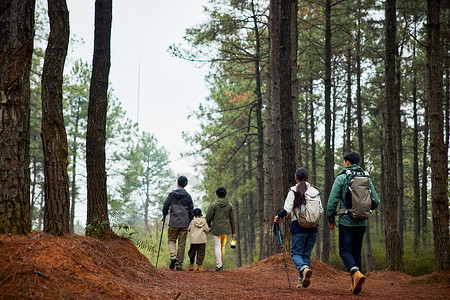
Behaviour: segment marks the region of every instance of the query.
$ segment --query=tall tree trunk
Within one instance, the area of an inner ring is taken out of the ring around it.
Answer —
[[[356,51],[356,83],[357,87],[356,91],[357,111],[358,140],[358,147],[360,159],[360,166],[365,170],[365,162],[363,132],[362,110],[361,87],[361,77],[362,73],[361,66],[361,9],[361,0],[358,0],[357,21]]]
[[[256,115],[258,136],[257,159],[257,176],[258,198],[258,219],[260,227],[263,223],[264,199],[264,135],[262,115],[263,101],[261,86],[261,69],[260,67],[261,53],[260,36],[258,24],[258,17],[256,13],[254,5],[254,1],[252,0],[252,14],[254,25],[254,31],[256,39],[255,46],[255,59],[254,63],[255,69],[255,81],[256,83],[255,92],[257,100],[256,109]]]
[[[251,264],[253,261],[253,251],[255,248],[255,225],[256,219],[255,221],[254,198],[254,194],[251,188],[248,193],[248,207],[249,225],[247,229],[249,232],[248,240],[249,238],[248,244],[249,246],[247,250],[248,252],[248,259]],[[252,143],[250,139],[248,142],[248,146],[247,150],[248,154],[248,163],[247,167],[248,171],[248,177],[251,183],[253,180],[253,170],[252,147]]]
[[[44,183],[45,199],[44,232],[59,235],[69,233],[70,211],[69,183],[67,170],[68,162],[68,146],[63,114],[62,93],[63,75],[65,59],[67,54],[69,39],[69,14],[65,0],[48,0],[48,9],[50,25],[50,33],[44,61],[42,77],[42,141],[44,157]]]
[[[445,138],[446,136],[445,145],[445,152],[448,158],[448,154],[450,143],[450,92],[450,71],[447,67],[446,72],[446,80],[445,109]],[[449,175],[450,168],[449,170],[449,165],[447,162],[447,176],[449,176],[450,174]]]
[[[31,182],[31,197],[30,214],[31,228],[32,226],[34,217],[34,208],[36,201],[36,184],[38,170],[37,169],[37,161],[36,156],[33,155],[33,168],[32,166],[33,172],[33,178]]]
[[[112,0],[96,0],[95,5],[95,18],[94,49],[92,73],[90,88],[86,142],[87,193],[87,224],[92,224],[96,219],[100,221],[109,221],[108,215],[107,198],[106,171],[105,167],[106,159],[105,147],[106,139],[106,118],[108,98],[108,82],[110,66],[110,53],[111,33],[112,11]]]
[[[310,83],[310,93],[311,97],[310,106],[310,119],[311,141],[311,164],[312,172],[310,172],[310,176],[312,179],[311,181],[313,185],[317,186],[317,163],[316,152],[315,131],[315,124],[314,120],[315,116],[314,105],[313,84],[313,80],[311,78]]]
[[[333,154],[331,148],[331,104],[331,0],[326,0],[325,15],[326,20],[325,33],[325,93],[324,97],[325,101],[325,157],[324,180],[324,193],[323,206],[327,208],[328,199],[332,188],[334,173],[334,168],[332,164],[332,156]],[[323,243],[322,248],[322,261],[328,264],[329,260],[330,238],[329,230],[327,226],[323,226],[322,235],[322,239]],[[323,224],[327,224],[328,222],[326,214],[323,214]]]
[[[442,65],[440,49],[440,0],[427,0],[427,61],[428,83],[428,94],[430,130],[431,178],[432,187],[431,192],[434,241],[435,267],[436,271],[446,270],[450,270],[449,221],[449,212],[447,192],[447,165],[448,161],[444,147],[443,124],[442,73]]]
[[[404,182],[403,178],[404,174],[403,165],[403,153],[402,132],[401,109],[400,91],[401,89],[401,55],[402,51],[398,52],[398,48],[397,46],[396,65],[396,80],[395,103],[395,115],[397,119],[396,143],[397,147],[396,151],[397,155],[397,177],[398,191],[397,195],[398,199],[398,218],[399,230],[400,242],[402,249],[401,251],[403,252],[403,234],[405,227],[404,204]]]
[[[417,77],[415,69],[416,53],[416,45],[414,40],[412,57],[413,65],[413,85],[412,89],[413,111],[413,120],[414,124],[413,135],[413,175],[414,197],[414,252],[417,252],[419,245],[421,228],[420,215],[420,193],[419,170],[418,141],[419,131],[418,126],[417,103]],[[414,21],[414,35],[416,36],[417,17],[415,12]]]
[[[30,157],[30,75],[34,33],[34,16],[35,0],[1,0],[0,5],[0,75],[0,117],[0,179],[1,183],[0,194],[0,233],[24,234],[31,231],[30,202],[30,173],[29,169]]]
[[[403,263],[399,231],[398,216],[398,198],[397,196],[398,190],[396,170],[397,164],[396,142],[397,122],[397,118],[395,115],[396,88],[395,83],[395,65],[396,43],[395,39],[396,33],[396,0],[387,0],[386,5],[386,24],[385,26],[386,42],[385,77],[385,107],[384,111],[385,117],[385,147],[384,151],[385,171],[385,176],[384,180],[386,203],[385,209],[386,239],[386,268],[389,270],[395,270],[399,271],[403,270]]]
[[[279,98],[281,145],[281,176],[282,182],[280,198],[278,202],[278,207],[282,208],[284,204],[284,197],[291,186],[295,185],[296,160],[294,140],[294,123],[298,121],[298,113],[294,113],[296,117],[294,121],[292,97],[293,86],[292,88],[292,40],[291,31],[292,27],[291,23],[292,11],[291,0],[281,0],[281,4],[279,46],[279,58],[278,71],[280,82],[280,94]],[[284,227],[282,226],[283,235],[286,239],[285,246],[288,250],[291,244],[287,241],[290,239],[290,221],[288,217],[283,220]]]
[[[72,156],[72,175],[71,190],[70,221],[69,233],[72,234],[74,233],[75,205],[76,201],[75,203],[77,193],[76,186],[76,178],[77,156],[78,148],[77,139],[78,129],[80,116],[81,102],[79,98],[78,103],[78,105],[76,114],[76,118],[74,126],[75,126],[75,132],[73,141]]]
[[[291,62],[290,64],[292,68],[292,80],[291,84],[292,88],[292,100],[293,124],[293,133],[294,155],[295,159],[293,163],[295,168],[301,167],[302,162],[301,150],[302,148],[302,141],[300,137],[299,120],[299,105],[298,96],[299,92],[298,83],[298,78],[297,74],[298,70],[297,60],[298,42],[298,0],[292,0],[291,3],[291,39]]]
[[[352,65],[351,58],[352,58],[351,54],[351,50],[349,47],[347,55],[347,90],[346,113],[346,129],[345,142],[344,153],[348,153],[352,151],[351,139],[352,123],[351,115],[352,117],[352,109],[351,111],[352,103],[351,92],[352,88],[351,63]]]
[[[280,16],[281,0],[270,0],[270,16],[269,21],[270,43],[269,62],[270,68],[269,81],[268,85],[270,93],[268,104],[270,111],[267,115],[270,119],[270,123],[266,120],[266,124],[271,124],[273,126],[267,126],[266,152],[268,161],[266,165],[265,181],[264,212],[264,220],[262,234],[264,235],[265,245],[263,257],[260,252],[260,258],[264,258],[272,255],[276,253],[278,248],[272,232],[273,220],[274,216],[283,205],[283,193],[282,188],[283,184],[281,162],[280,102],[279,57]],[[265,189],[271,189],[270,191]]]
[[[424,121],[424,140],[422,164],[421,202],[421,220],[422,240],[423,240],[427,231],[428,204],[428,156],[429,130],[428,105],[428,101],[425,100],[424,106],[425,110]]]
[[[234,201],[234,205],[235,209],[234,210],[235,214],[236,226],[237,246],[236,251],[237,249],[236,262],[239,267],[240,266],[242,265],[242,245],[241,243],[242,239],[241,235],[240,216],[240,212],[239,205],[238,196],[236,196]],[[234,179],[232,183],[233,185],[233,190],[237,191],[238,189],[237,174],[237,164],[236,160],[233,160],[233,177]]]

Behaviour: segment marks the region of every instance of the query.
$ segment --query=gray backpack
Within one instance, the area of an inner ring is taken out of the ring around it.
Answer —
[[[345,207],[338,210],[337,214],[341,215],[346,213],[356,219],[360,219],[364,220],[368,219],[371,211],[372,198],[371,196],[370,181],[368,172],[358,172],[347,170],[346,173],[348,181],[347,187],[347,191],[345,195]]]

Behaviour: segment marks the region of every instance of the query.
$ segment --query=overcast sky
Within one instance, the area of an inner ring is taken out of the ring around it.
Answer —
[[[198,131],[200,122],[186,117],[204,100],[208,93],[204,79],[207,72],[207,68],[198,69],[191,63],[171,56],[167,50],[171,44],[181,42],[187,28],[201,23],[205,18],[202,7],[208,0],[173,0],[169,1],[153,0],[113,0],[113,12],[110,79],[114,92],[127,112],[128,117],[135,122],[139,120],[139,128],[154,134],[160,145],[171,153],[172,167],[175,173],[193,173],[195,160],[191,158],[180,159],[180,153],[189,149],[182,138],[182,131]],[[71,35],[78,39],[82,38],[85,43],[68,55],[68,59],[83,58],[87,63],[92,63],[94,31],[94,8],[95,0],[68,0]],[[138,107],[138,79],[140,73],[139,119],[137,111]]]

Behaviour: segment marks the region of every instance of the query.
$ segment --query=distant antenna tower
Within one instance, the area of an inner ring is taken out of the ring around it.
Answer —
[[[140,54],[139,54],[138,71],[138,91],[137,112],[137,124],[139,124],[139,113],[140,97]]]

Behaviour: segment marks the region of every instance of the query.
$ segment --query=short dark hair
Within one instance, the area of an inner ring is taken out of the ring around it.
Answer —
[[[219,187],[216,191],[216,195],[220,198],[224,198],[225,197],[227,192],[225,188],[223,187]]]
[[[345,154],[343,158],[344,158],[344,161],[347,161],[351,163],[349,164],[358,164],[360,160],[360,158],[358,154],[354,152],[350,152],[350,153]]]
[[[182,175],[182,176],[179,177],[177,181],[178,185],[184,188],[188,183],[188,181],[187,177],[186,177]]]
[[[195,208],[193,211],[194,216],[202,216],[202,212],[200,208]]]

